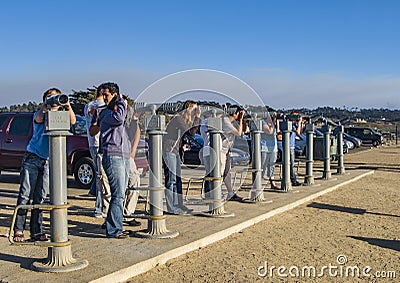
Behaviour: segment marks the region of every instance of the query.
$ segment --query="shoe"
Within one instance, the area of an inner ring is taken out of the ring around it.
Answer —
[[[104,217],[100,214],[95,214],[94,217],[97,218],[102,218]]]
[[[271,190],[282,190],[281,187],[274,185],[275,186],[271,186]]]
[[[229,197],[228,201],[240,201],[238,202],[243,201],[243,198],[238,196],[239,195],[235,194],[230,198]]]
[[[132,234],[133,236],[134,232],[135,231],[128,230],[124,230],[123,229],[122,234],[127,235],[131,236],[130,235]]]
[[[194,211],[195,210],[191,209],[184,205],[181,205],[177,207],[182,210],[188,212],[186,213],[190,213]]]
[[[133,219],[129,221],[124,222],[129,226],[141,226],[141,222],[138,221],[134,219]]]
[[[96,197],[96,195],[91,193],[90,191],[86,194],[90,197]]]
[[[15,242],[25,242],[24,234],[22,232],[18,231],[14,233],[13,240]]]
[[[301,186],[302,184],[300,182],[296,181],[292,183],[292,186]]]
[[[117,236],[107,236],[109,235],[105,236],[108,238],[115,239],[124,239],[129,238],[129,234],[122,233]]]
[[[39,234],[38,234],[31,236],[31,240],[34,241],[47,241],[49,240],[46,234],[45,233],[41,233]]]
[[[188,214],[188,212],[183,210],[179,208],[175,208],[173,211],[169,211],[166,213],[173,215],[184,215]]]

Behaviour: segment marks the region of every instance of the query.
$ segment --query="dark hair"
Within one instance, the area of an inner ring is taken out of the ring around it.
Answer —
[[[244,110],[244,108],[238,105],[229,105],[229,107],[231,110],[230,112],[229,110],[229,115],[232,116],[235,114],[239,113],[240,111]]]
[[[104,83],[99,86],[100,90],[103,89],[108,89],[111,94],[117,93],[118,96],[119,94],[119,87],[116,83],[110,82],[106,82],[108,83]]]
[[[47,97],[53,92],[55,92],[57,94],[61,94],[62,92],[57,88],[51,88],[47,90],[46,90],[43,95],[43,102],[45,102],[46,98]]]
[[[182,110],[188,109],[190,107],[197,104],[197,103],[192,100],[186,100],[183,105],[182,108]]]
[[[100,97],[101,96],[102,96],[101,90],[103,89],[102,86],[103,85],[99,85],[96,89],[96,98]]]

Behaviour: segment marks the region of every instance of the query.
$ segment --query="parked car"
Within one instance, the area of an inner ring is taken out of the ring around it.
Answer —
[[[33,113],[0,113],[0,170],[15,171],[19,171],[26,148],[33,134]],[[93,162],[89,151],[86,130],[86,120],[77,114],[77,122],[71,126],[70,132],[73,134],[66,137],[67,174],[73,175],[79,187],[85,188],[89,188],[95,177],[95,172]],[[138,169],[144,173],[148,171],[148,164],[146,156],[147,149],[147,145],[144,140],[141,140],[139,146],[137,155],[135,159]]]
[[[182,155],[184,164],[190,166],[194,165],[197,166],[203,163],[202,156],[202,151],[204,144],[202,137],[198,134],[191,135],[185,134],[183,138],[183,149]],[[230,155],[232,159],[232,166],[247,166],[250,162],[250,154],[236,147],[232,147],[231,150]]]
[[[356,148],[357,148],[361,146],[362,145],[362,141],[359,138],[352,136],[345,132],[344,134],[343,132],[343,137],[348,140],[352,143],[353,143],[355,149]]]
[[[345,132],[349,134],[362,140],[363,144],[364,143],[372,144],[373,146],[377,146],[383,143],[383,136],[379,133],[374,130],[374,129],[366,127],[347,127],[346,129],[345,127]]]

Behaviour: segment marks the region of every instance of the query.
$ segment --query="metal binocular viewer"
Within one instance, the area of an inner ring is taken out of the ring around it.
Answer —
[[[46,98],[45,102],[49,107],[56,106],[63,106],[67,104],[69,100],[69,99],[68,95],[64,94],[60,94],[56,95],[52,95]]]

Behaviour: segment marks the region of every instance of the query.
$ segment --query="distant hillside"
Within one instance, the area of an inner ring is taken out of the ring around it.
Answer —
[[[313,116],[322,116],[338,121],[349,119],[356,120],[360,119],[372,122],[377,121],[381,121],[400,122],[400,110],[378,109],[373,108],[365,109],[353,108],[349,109],[333,107],[319,107],[311,110],[306,108],[296,109],[284,109],[286,110],[279,109],[278,112],[283,112],[288,113],[292,111],[296,111],[302,114]],[[82,115],[83,113],[83,108],[86,103],[94,98],[95,88],[88,88],[87,91],[74,91],[70,96],[70,101],[76,113]],[[0,112],[32,112],[37,110],[41,107],[41,103],[39,104],[35,102],[29,102],[28,104],[24,103],[24,104],[13,105],[9,107],[1,107]],[[261,106],[255,107],[260,108]]]

